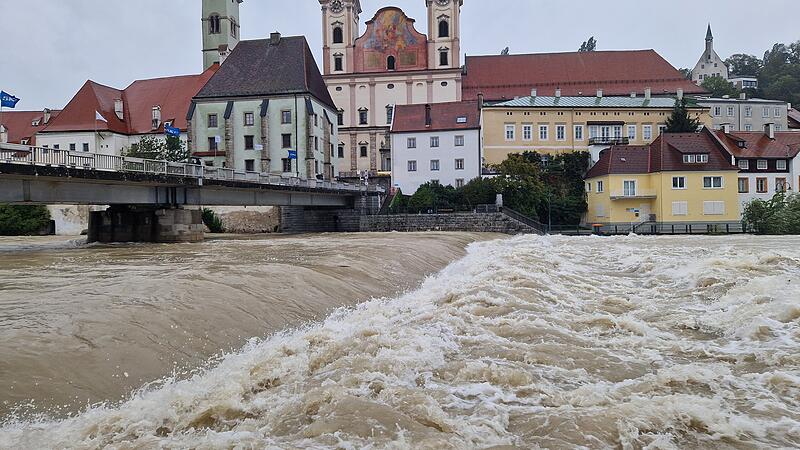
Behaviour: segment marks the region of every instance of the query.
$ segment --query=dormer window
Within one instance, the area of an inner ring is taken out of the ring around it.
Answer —
[[[152,109],[152,129],[158,129],[161,124],[161,107],[159,106],[154,106]]]
[[[211,15],[208,20],[209,20],[209,34],[218,34],[220,33],[221,25],[220,16],[218,15]]]
[[[683,162],[686,164],[703,164],[708,163],[708,154],[683,154]]]
[[[467,123],[467,117],[465,116],[461,116],[457,118],[457,123],[459,124],[463,124]]]
[[[36,119],[32,121],[31,125],[34,127],[36,127],[40,126],[40,122],[41,123],[39,119]]]

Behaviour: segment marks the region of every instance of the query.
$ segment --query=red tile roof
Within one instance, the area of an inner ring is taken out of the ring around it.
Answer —
[[[135,81],[123,91],[88,80],[67,105],[57,119],[53,120],[42,132],[68,132],[101,130],[127,135],[144,134],[163,131],[163,125],[157,130],[152,130],[152,108],[160,105],[162,122],[173,121],[174,125],[184,131],[187,127],[186,114],[192,98],[206,83],[220,66],[215,65],[198,75],[179,76]],[[115,102],[118,98],[123,100],[123,119],[121,120],[115,115]],[[100,113],[108,122],[96,120],[96,112]]]
[[[422,104],[412,105],[399,105],[395,107],[394,117],[391,131],[395,133],[476,129],[480,129],[480,112],[477,101],[442,103],[427,105]],[[426,106],[431,107],[431,126],[426,126]],[[458,123],[459,116],[466,119],[464,123]]]
[[[35,145],[35,134],[45,128],[43,111],[14,111],[4,110],[0,116],[0,124],[4,125],[9,131],[8,142],[18,144],[23,140],[28,140],[28,145]],[[51,110],[51,121],[59,115],[60,110]],[[40,125],[34,127],[33,122],[39,120]]]
[[[793,158],[800,153],[800,133],[796,132],[775,132],[775,139],[770,139],[764,132],[735,132],[730,134],[726,134],[722,131],[715,132],[731,154],[738,158],[767,158],[780,159]]]
[[[705,129],[698,133],[664,133],[648,146],[613,146],[601,152],[599,161],[590,169],[585,178],[588,179],[613,174],[643,174],[670,171],[722,171],[729,170],[738,171],[739,169],[731,164],[730,158],[724,147],[715,137],[710,130]],[[685,153],[708,154],[708,163],[701,164],[683,163],[683,157]]]
[[[486,100],[501,100],[530,95],[531,89],[537,89],[539,95],[554,96],[556,88],[560,88],[563,96],[595,95],[598,89],[602,89],[607,96],[629,95],[635,91],[641,94],[647,88],[652,88],[652,95],[675,94],[679,88],[687,94],[704,94],[705,90],[684,77],[680,72],[653,50],[638,50],[634,51],[607,51],[466,57],[466,74],[463,79],[462,92],[464,99],[476,99],[479,92],[483,93]]]

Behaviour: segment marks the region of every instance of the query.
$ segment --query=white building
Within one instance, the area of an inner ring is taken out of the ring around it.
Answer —
[[[390,134],[391,142],[392,186],[400,189],[406,195],[411,195],[423,184],[434,181],[446,186],[460,187],[472,180],[481,176],[482,154],[480,112],[477,102],[455,102],[423,105],[400,105],[396,107]]]
[[[747,98],[747,94],[743,93],[738,98],[722,97],[724,98],[697,97],[696,102],[700,105],[709,109],[709,113],[712,118],[712,128],[719,131],[726,126],[732,131],[762,132],[768,124],[774,124],[776,132],[788,131],[788,116],[791,105],[783,101],[754,98]]]
[[[699,85],[708,78],[715,77],[720,77],[728,81],[729,76],[728,69],[724,62],[715,51],[713,43],[714,40],[710,24],[707,31],[705,49],[703,53],[692,72],[692,81]]]

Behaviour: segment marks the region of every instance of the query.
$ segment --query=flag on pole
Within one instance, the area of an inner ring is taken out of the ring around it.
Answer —
[[[107,123],[109,122],[100,114],[100,113],[96,111],[96,121],[101,121]]]
[[[20,100],[20,99],[14,96],[3,91],[0,91],[0,106],[5,107],[11,108],[13,109]]]

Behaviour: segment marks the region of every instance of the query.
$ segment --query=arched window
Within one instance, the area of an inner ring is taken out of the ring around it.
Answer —
[[[389,56],[387,59],[387,70],[395,70],[396,68],[396,60],[394,56]]]
[[[220,16],[218,15],[211,15],[209,18],[209,33],[212,34],[219,34],[221,29],[220,24]]]
[[[341,27],[338,26],[333,28],[333,43],[336,44],[342,44],[344,40],[343,37],[343,31]]]
[[[449,24],[447,20],[440,20],[439,25],[439,36],[440,38],[445,37],[449,37],[450,33],[449,32]]]

